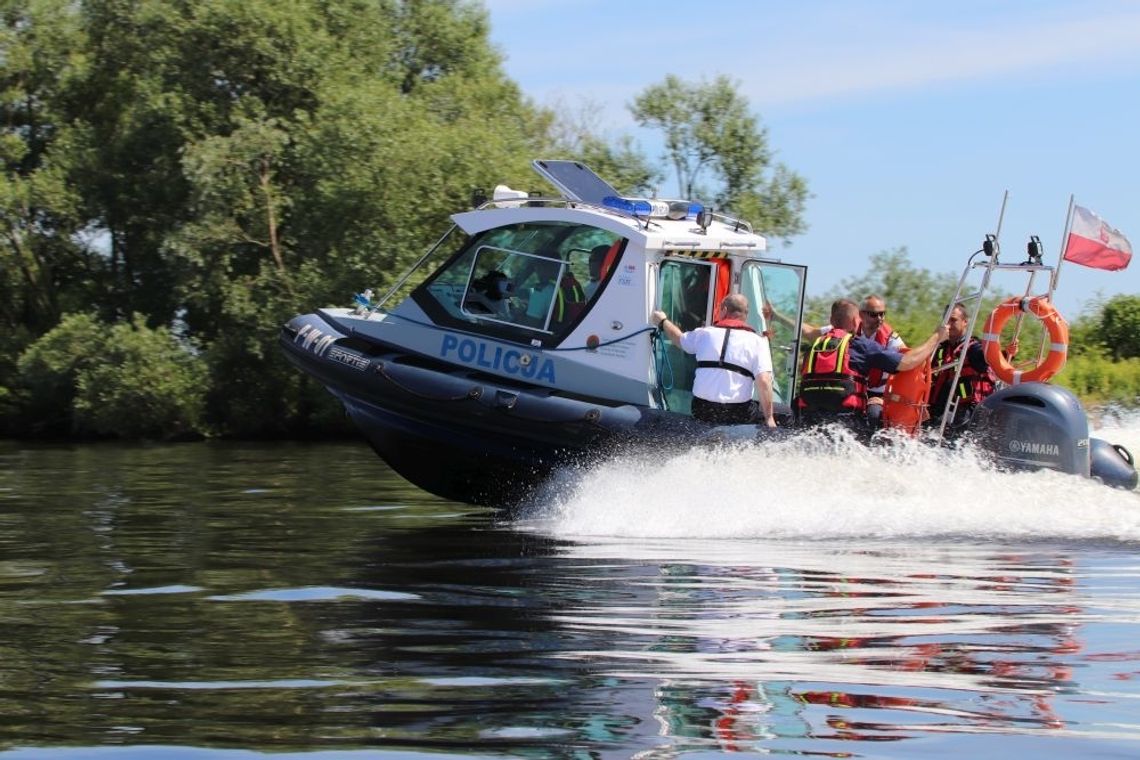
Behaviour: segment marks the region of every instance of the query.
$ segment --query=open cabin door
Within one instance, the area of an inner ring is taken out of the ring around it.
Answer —
[[[744,263],[741,273],[740,292],[748,298],[750,305],[748,322],[759,332],[768,336],[772,355],[774,400],[777,404],[789,405],[795,394],[798,376],[797,353],[802,317],[807,267],[760,260],[751,260]],[[764,318],[768,306],[775,318]]]
[[[774,401],[786,410],[796,392],[797,370],[797,354],[806,279],[806,267],[760,260],[751,260],[744,263],[740,273],[739,291],[748,298],[750,305],[748,322],[757,332],[768,336],[772,354]],[[732,272],[727,259],[668,258],[661,264],[659,285],[660,307],[672,322],[685,331],[712,324],[720,300],[732,290]],[[663,391],[666,407],[672,411],[687,414],[691,412],[692,387],[697,360],[665,340],[664,345],[671,371],[672,382]],[[769,320],[763,316],[767,304],[779,318]]]
[[[721,273],[712,261],[689,258],[668,258],[661,263],[659,283],[660,309],[684,332],[713,323],[715,294],[718,289],[718,280],[724,280],[721,288],[727,291],[730,272]],[[696,368],[696,358],[665,340],[663,344],[671,374],[671,384],[668,377],[664,378],[663,398],[667,409],[684,414],[691,414],[692,387]]]

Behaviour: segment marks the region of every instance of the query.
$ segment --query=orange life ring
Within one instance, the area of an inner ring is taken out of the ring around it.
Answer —
[[[882,420],[885,427],[902,429],[912,436],[918,433],[922,423],[927,417],[926,410],[931,387],[932,369],[929,361],[924,361],[912,369],[890,375],[884,392]],[[903,354],[910,349],[902,349]]]
[[[1045,382],[1057,374],[1066,363],[1069,338],[1068,325],[1055,308],[1044,296],[1027,298],[1013,297],[999,304],[990,315],[984,327],[983,340],[986,361],[999,379],[1008,384],[1035,381]],[[1041,320],[1050,338],[1049,352],[1041,363],[1032,369],[1024,371],[1015,370],[1009,360],[1002,353],[1000,339],[1002,329],[1010,317],[1019,312],[1030,312]]]

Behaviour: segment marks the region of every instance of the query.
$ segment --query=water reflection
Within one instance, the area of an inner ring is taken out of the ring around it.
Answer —
[[[1090,617],[1077,592],[1072,558],[1064,551],[1013,552],[962,546],[929,550],[906,545],[844,550],[822,545],[739,544],[729,548],[722,542],[580,544],[570,549],[572,557],[600,562],[621,557],[625,589],[638,588],[637,598],[604,603],[596,597],[557,615],[561,626],[590,636],[598,646],[563,652],[560,657],[595,660],[600,671],[619,678],[651,678],[657,681],[655,714],[667,747],[802,751],[806,740],[895,741],[944,733],[1035,733],[1091,731],[1065,715],[1058,703],[1079,692],[1072,673],[1084,665],[1082,627]],[[1135,737],[1135,719],[1113,729]]]
[[[1140,656],[1135,641],[1140,570],[1127,547],[1077,543],[872,540],[828,541],[609,539],[565,535],[551,522],[502,523],[486,512],[430,498],[378,469],[374,455],[357,445],[289,446],[194,445],[171,447],[0,447],[0,655],[0,747],[53,747],[52,760],[84,757],[85,748],[158,746],[271,753],[371,749],[573,757],[673,757],[685,752],[748,752],[911,757],[934,744],[979,754],[1025,750],[1039,736],[1059,757],[1095,749],[1136,750]]]

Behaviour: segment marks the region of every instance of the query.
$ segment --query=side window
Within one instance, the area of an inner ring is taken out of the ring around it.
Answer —
[[[418,304],[437,322],[488,334],[527,340],[556,341],[569,331],[606,283],[608,273],[626,240],[605,230],[581,225],[549,222],[506,226],[481,233],[412,294]]]
[[[801,321],[806,268],[792,265],[755,261],[744,263],[741,280],[741,291],[753,306],[750,310],[748,321],[758,331],[768,336],[772,354],[775,401],[789,403],[794,394],[797,375],[796,357]],[[767,320],[763,314],[769,309],[780,317]]]
[[[565,298],[560,298],[559,283],[568,275],[566,262],[537,255],[486,246],[476,249],[474,265],[463,301],[463,311],[466,315],[523,327],[548,330],[552,319],[563,316],[565,309]],[[559,308],[560,299],[563,303],[561,312]]]
[[[432,276],[415,294],[417,302],[430,313],[438,312],[440,308],[453,318],[494,317],[497,309],[483,309],[474,304],[470,310],[465,308],[470,293],[481,293],[487,284],[485,278],[493,271],[502,269],[503,259],[493,254],[485,257],[479,255],[486,250],[514,251],[522,253],[535,253],[556,244],[558,237],[565,234],[569,226],[549,224],[545,225],[518,225],[490,230],[480,235]]]

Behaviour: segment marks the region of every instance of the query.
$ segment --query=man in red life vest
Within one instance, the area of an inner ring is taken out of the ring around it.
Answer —
[[[678,348],[697,357],[697,368],[693,386],[692,416],[696,419],[719,424],[749,424],[759,422],[752,398],[754,384],[759,399],[760,417],[768,427],[775,427],[772,387],[772,369],[770,349],[766,338],[757,334],[746,322],[749,306],[747,298],[740,293],[727,295],[721,302],[716,320],[712,327],[700,327],[684,333],[659,309],[652,313],[650,322],[664,331],[666,335]]]
[[[904,341],[885,319],[887,311],[884,300],[877,295],[867,295],[860,306],[860,334],[873,340],[885,348],[898,352],[907,347]],[[886,389],[888,373],[874,367],[868,374],[867,383],[868,404],[866,414],[868,422],[875,428],[880,426],[883,407],[883,397]]]
[[[858,334],[873,340],[883,347],[898,352],[907,347],[901,336],[885,321],[887,309],[884,301],[880,296],[873,294],[864,298],[859,310]],[[883,407],[883,399],[889,373],[873,367],[867,375],[867,399],[866,416],[869,424],[876,429],[880,425]],[[803,323],[801,335],[804,341],[813,341],[831,329],[831,325],[816,327]],[[766,312],[766,316],[771,320],[774,316]]]
[[[814,425],[837,421],[850,425],[857,433],[868,433],[875,429],[868,425],[866,412],[868,405],[868,376],[875,370],[890,374],[915,368],[927,360],[938,345],[949,333],[947,325],[942,325],[919,346],[904,354],[881,345],[875,340],[856,331],[859,307],[851,300],[841,299],[832,304],[830,329],[815,339],[803,362],[800,392],[795,403],[802,425]]]
[[[932,424],[939,424],[952,390],[958,398],[958,405],[954,416],[945,429],[950,432],[961,432],[967,425],[974,409],[996,389],[996,378],[985,359],[984,344],[975,337],[967,335],[969,317],[965,306],[959,302],[952,308],[948,321],[948,338],[935,349],[932,358],[932,366],[935,372],[931,387],[929,410]],[[958,383],[954,385],[954,366],[964,349],[966,353]],[[1004,352],[1009,357],[1015,355],[1018,348],[1017,341],[1012,341]]]

